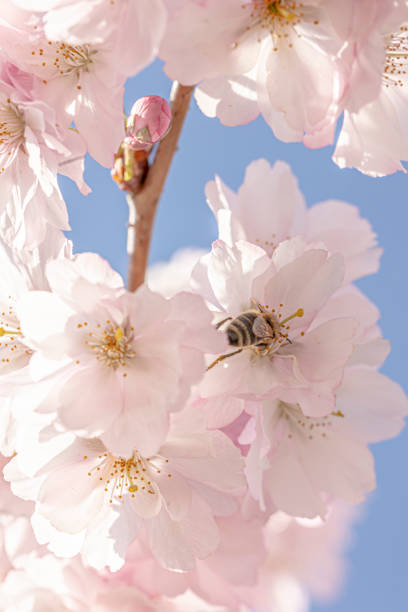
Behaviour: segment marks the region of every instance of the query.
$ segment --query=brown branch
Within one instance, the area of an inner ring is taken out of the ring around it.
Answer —
[[[129,256],[128,289],[133,292],[144,282],[153,225],[157,207],[170,167],[189,106],[193,87],[181,85],[174,81],[170,97],[172,116],[171,129],[159,145],[153,162],[149,169],[141,190],[136,193],[127,192],[127,200],[129,207],[129,223],[127,249]]]

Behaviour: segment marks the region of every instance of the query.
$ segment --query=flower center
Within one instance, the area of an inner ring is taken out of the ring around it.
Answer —
[[[265,339],[265,343],[258,346],[252,347],[256,355],[262,355],[260,356],[270,355],[278,351],[280,347],[291,343],[289,336],[290,327],[289,322],[297,317],[301,318],[304,314],[303,308],[300,308],[295,312],[282,320],[282,314],[275,308],[271,309],[269,315],[269,305],[264,306],[259,304],[258,305],[261,315],[267,321],[270,319],[269,325],[273,328],[274,332],[273,338],[269,339]],[[284,304],[280,304],[279,307],[282,308]]]
[[[386,87],[392,86],[401,87],[407,84],[407,77],[408,73],[407,69],[408,65],[408,26],[405,25],[400,27],[400,32],[391,36],[386,46],[386,57],[383,75],[383,80]]]
[[[0,154],[6,154],[11,155],[12,150],[19,146],[24,141],[24,135],[25,125],[23,117],[17,106],[8,98],[6,102],[0,103]]]
[[[89,66],[92,62],[92,55],[96,52],[91,50],[90,46],[86,44],[85,45],[71,46],[64,43],[57,43],[55,63],[61,74],[69,74],[73,72],[79,73],[81,71],[89,71]]]
[[[97,327],[100,328],[96,333],[90,331],[85,342],[90,349],[95,353],[97,360],[110,367],[116,370],[121,366],[125,366],[129,360],[133,358],[136,354],[132,347],[133,337],[133,327],[126,328],[126,332],[121,326],[115,326],[107,319],[104,329],[99,323]],[[89,324],[86,322],[77,324],[77,328],[85,327]]]
[[[24,343],[22,339],[22,334],[19,322],[14,312],[13,306],[10,304],[7,306],[3,304],[3,309],[0,313],[0,373],[20,367],[23,367],[27,362],[32,352]],[[11,296],[8,297],[11,301]]]
[[[102,454],[98,455],[96,464],[92,467],[88,473],[88,477],[95,478],[104,485],[104,491],[109,495],[109,503],[117,502],[122,503],[128,494],[132,499],[139,495],[159,495],[159,489],[154,479],[156,475],[166,472],[169,479],[173,475],[168,472],[165,467],[169,460],[161,457],[143,458],[136,450],[130,459],[126,459],[122,457],[117,457],[106,452]],[[82,458],[87,461],[87,455]]]
[[[250,16],[251,24],[247,26],[247,30],[251,30],[255,28],[262,32],[271,34],[273,41],[274,51],[278,51],[280,44],[286,41],[288,47],[293,47],[292,40],[290,34],[292,30],[298,37],[302,35],[297,31],[296,27],[306,21],[315,25],[319,25],[319,21],[316,17],[318,14],[318,9],[314,7],[304,7],[303,3],[293,0],[252,0],[250,11]],[[259,43],[263,38],[262,33],[259,37]]]
[[[290,431],[287,435],[288,438],[293,438],[293,434],[297,434],[304,438],[311,440],[319,438],[328,438],[328,434],[332,430],[335,420],[333,417],[338,418],[344,418],[344,414],[340,411],[335,411],[328,415],[321,417],[309,417],[304,415],[298,404],[291,404],[280,401],[281,416],[288,421],[290,427]]]
[[[271,258],[275,249],[281,242],[285,240],[289,240],[291,236],[287,235],[286,236],[278,239],[276,233],[271,233],[269,237],[271,239],[265,239],[265,240],[258,238],[254,239],[255,244],[258,245],[264,249]]]
[[[270,22],[277,19],[283,22],[290,22],[295,20],[299,17],[296,11],[300,8],[301,4],[296,2],[281,0],[270,1],[266,0],[254,0],[254,11],[256,11],[266,20]]]
[[[97,54],[97,50],[86,44],[72,46],[62,42],[47,41],[43,46],[33,48],[31,52],[33,62],[38,69],[37,73],[44,77],[42,82],[46,85],[47,79],[61,76],[74,76],[78,82],[83,72],[89,72],[95,56]],[[77,89],[81,89],[81,85],[77,85]]]
[[[302,22],[304,16],[301,3],[283,0],[277,0],[273,1],[267,0],[253,0],[251,13],[250,14],[253,26],[257,26],[270,31],[274,38],[288,37],[287,29]]]

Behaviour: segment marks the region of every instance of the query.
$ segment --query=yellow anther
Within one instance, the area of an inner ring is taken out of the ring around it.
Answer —
[[[275,1],[269,3],[266,8],[269,12],[274,14],[277,15],[279,14],[278,9],[277,2]]]
[[[344,414],[339,410],[336,411],[331,413],[334,417],[335,416],[339,417],[344,418]]]
[[[288,21],[291,21],[297,17],[297,15],[291,12],[287,9],[282,6],[280,0],[276,0],[268,3],[266,7],[267,11],[273,15],[280,17],[282,17]]]
[[[122,327],[117,327],[116,331],[115,332],[115,337],[116,343],[119,343],[122,339],[124,336],[124,331]]]
[[[292,13],[286,9],[280,6],[278,8],[278,14],[283,17],[288,21],[290,21],[294,20],[297,16],[296,14]]]

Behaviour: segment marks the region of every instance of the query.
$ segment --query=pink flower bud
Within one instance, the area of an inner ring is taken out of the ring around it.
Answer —
[[[127,121],[126,137],[123,141],[130,147],[136,149],[149,148],[164,137],[169,128],[171,120],[171,111],[168,102],[159,96],[151,95],[139,99],[134,103]]]

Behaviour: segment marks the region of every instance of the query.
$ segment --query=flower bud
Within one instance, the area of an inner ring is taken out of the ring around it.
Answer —
[[[148,152],[143,149],[139,150],[134,150],[122,143],[119,148],[118,152],[115,154],[113,167],[111,171],[111,176],[116,182],[119,188],[123,190],[136,192],[140,190],[146,175],[148,167]]]
[[[168,102],[159,96],[153,95],[140,98],[134,104],[127,120],[125,144],[134,149],[145,149],[149,148],[162,139],[168,131],[171,120],[171,111]]]

